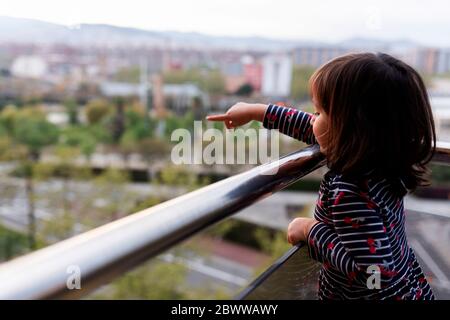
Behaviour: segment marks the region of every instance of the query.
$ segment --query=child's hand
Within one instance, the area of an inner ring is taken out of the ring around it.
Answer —
[[[261,104],[251,104],[240,102],[231,107],[225,114],[214,115],[210,115],[206,117],[207,120],[212,121],[224,121],[226,127],[229,129],[236,127],[241,126],[253,120],[262,121],[267,105]]]
[[[287,239],[289,243],[293,245],[301,241],[305,242],[306,240],[310,230],[318,221],[312,218],[295,218],[289,225],[287,231]]]

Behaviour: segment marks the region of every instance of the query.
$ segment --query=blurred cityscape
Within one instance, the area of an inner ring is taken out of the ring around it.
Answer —
[[[389,41],[355,38],[336,44],[254,38],[216,37],[193,33],[150,31],[106,25],[84,24],[71,27],[33,20],[0,16],[0,203],[0,261],[6,261],[24,253],[38,249],[175,197],[197,188],[249,169],[254,165],[205,165],[175,166],[169,161],[172,147],[171,134],[176,128],[185,128],[192,132],[194,120],[202,120],[204,128],[225,129],[221,123],[207,123],[203,118],[208,114],[222,112],[238,101],[286,104],[308,111],[312,110],[308,89],[308,79],[316,68],[335,57],[349,52],[378,51],[389,53],[412,65],[422,74],[429,92],[437,126],[438,140],[450,142],[450,48],[424,46],[410,41]],[[319,183],[326,168],[321,168],[285,191],[279,192],[200,234],[92,294],[90,298],[154,299],[231,298],[290,248],[286,241],[286,227],[294,217],[312,215]],[[407,197],[406,210],[413,209],[427,217],[440,216],[438,225],[422,217],[410,221],[417,253],[441,297],[450,298],[450,255],[434,244],[450,240],[450,167],[432,164],[432,186]],[[280,153],[285,154],[303,147],[299,141],[281,136]]]

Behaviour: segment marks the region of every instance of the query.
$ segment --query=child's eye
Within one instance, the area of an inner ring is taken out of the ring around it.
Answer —
[[[312,114],[316,117],[320,115],[320,113],[318,112],[316,112]]]

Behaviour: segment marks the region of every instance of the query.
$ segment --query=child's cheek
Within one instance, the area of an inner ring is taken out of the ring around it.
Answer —
[[[317,128],[315,131],[313,126],[313,132],[317,142],[319,144],[321,153],[326,154],[326,136],[325,132],[317,130]]]
[[[322,146],[322,142],[323,140],[321,136],[320,127],[315,123],[313,126],[313,133],[316,139],[320,146],[321,144]]]

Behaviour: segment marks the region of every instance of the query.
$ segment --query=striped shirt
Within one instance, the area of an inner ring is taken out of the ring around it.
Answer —
[[[413,251],[408,244],[405,231],[405,214],[403,198],[408,191],[400,177],[395,181],[372,175],[373,169],[358,177],[348,177],[330,170],[324,176],[321,182],[314,216],[318,223],[313,226],[308,234],[307,241],[310,257],[322,263],[322,267],[319,274],[319,299],[384,299],[407,300],[432,300],[434,296]],[[276,129],[285,134],[309,144],[317,143],[310,124],[311,114],[287,107],[283,107],[270,104],[264,115],[263,126],[267,129]]]

